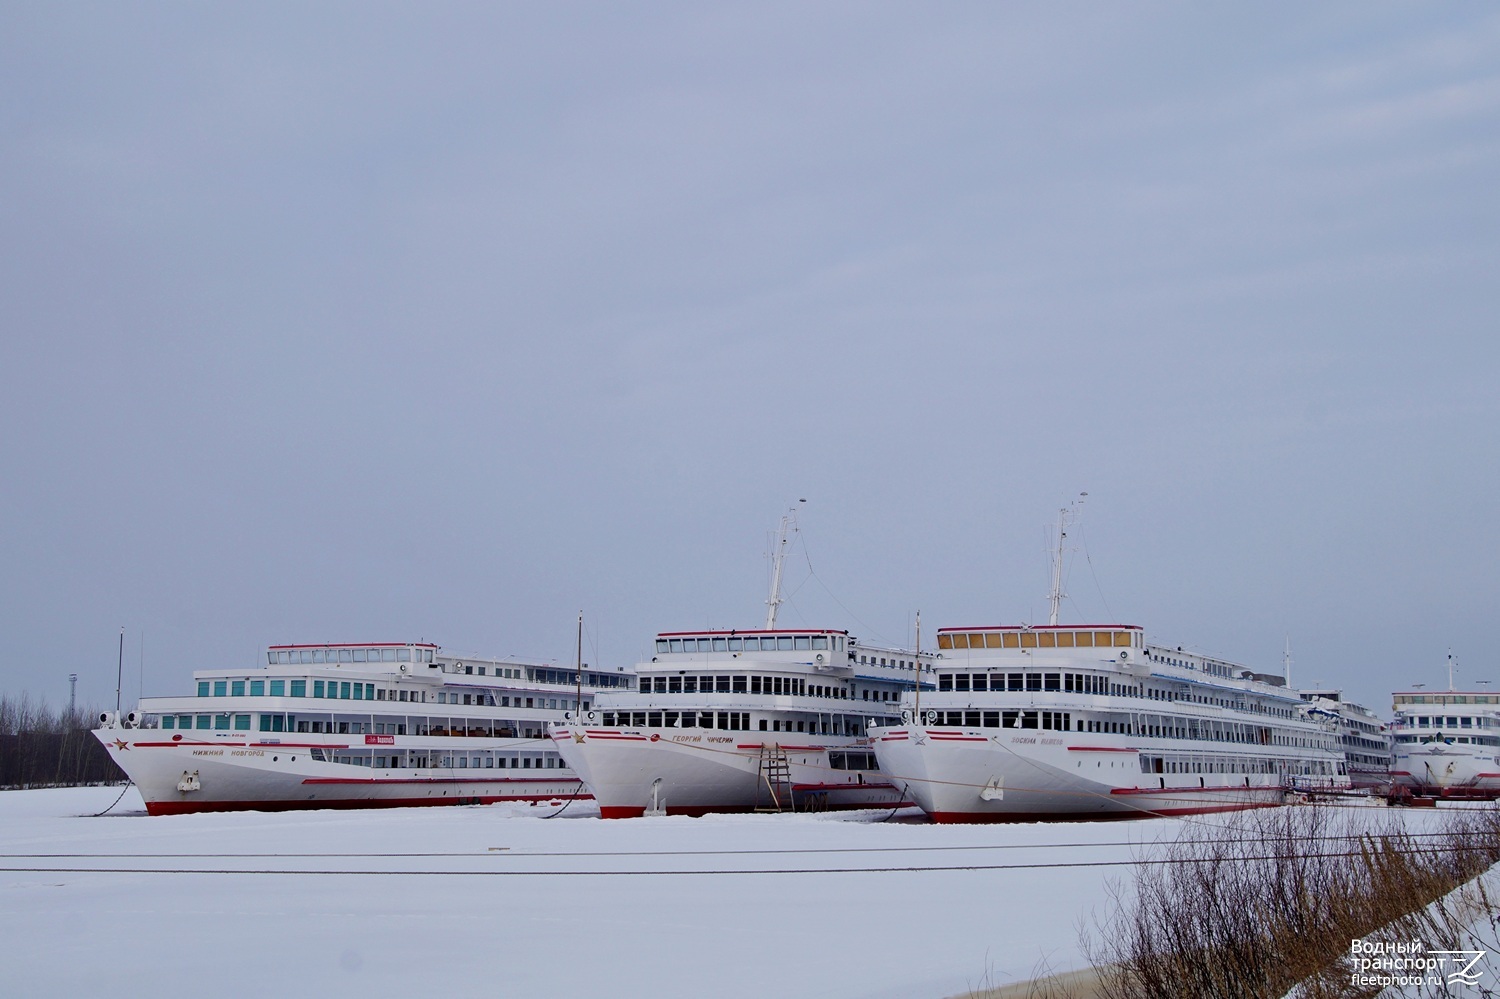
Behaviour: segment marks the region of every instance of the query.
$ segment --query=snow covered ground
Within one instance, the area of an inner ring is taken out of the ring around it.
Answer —
[[[937,997],[1029,977],[1044,957],[1054,970],[1080,965],[1076,925],[1105,900],[1106,880],[1128,881],[1137,844],[1177,835],[1176,821],[964,827],[881,821],[889,812],[843,816],[751,816],[601,821],[579,804],[548,821],[552,808],[512,806],[147,817],[133,788],[107,817],[92,817],[118,796],[118,787],[0,792],[0,993],[17,996],[339,995],[384,996],[702,996]],[[1066,866],[1080,861],[1118,861],[1128,866]]]

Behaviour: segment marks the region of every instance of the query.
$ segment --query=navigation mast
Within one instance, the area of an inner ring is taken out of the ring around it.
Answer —
[[[780,594],[783,564],[790,531],[796,531],[796,508],[794,505],[783,515],[780,522],[777,542],[772,554],[773,564],[772,584],[769,598],[766,602],[769,607],[764,630],[774,630],[778,609],[783,600]],[[806,502],[805,498],[799,500],[799,505]]]
[[[1077,520],[1077,511],[1088,494],[1083,492],[1078,500],[1060,510],[1057,525],[1056,548],[1051,552],[1052,564],[1052,581],[1049,596],[1049,625],[1056,626],[1059,622],[1059,613],[1061,601],[1067,595],[1063,592],[1064,578],[1064,564],[1068,526]]]
[[[582,664],[581,659],[583,620],[583,613],[581,609],[578,616],[578,632],[577,637],[575,671],[575,694],[574,717],[581,723],[583,717],[582,694]]]

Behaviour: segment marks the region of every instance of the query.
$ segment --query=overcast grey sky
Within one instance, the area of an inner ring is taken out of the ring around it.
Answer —
[[[1273,669],[1289,636],[1301,678],[1340,686],[1386,711],[1392,687],[1440,682],[1451,645],[1469,682],[1494,676],[1497,527],[1500,11],[1483,4],[10,4],[0,5],[0,621],[8,647],[0,688],[65,701],[70,670],[89,703],[113,702],[117,629],[127,627],[127,702],[144,646],[146,693],[183,693],[192,669],[252,664],[265,643],[428,639],[463,651],[572,659],[575,613],[588,614],[590,662],[629,665],[656,631],[762,622],[768,530],[797,498],[810,562],[791,562],[783,623],[846,627],[869,639],[909,640],[914,610],[935,627],[1044,620],[1047,579],[1043,526],[1078,491],[1089,492],[1066,618],[1136,622],[1157,639]]]

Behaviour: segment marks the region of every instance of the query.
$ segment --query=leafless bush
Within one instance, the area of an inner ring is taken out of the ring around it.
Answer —
[[[1350,941],[1363,938],[1422,939],[1433,949],[1455,949],[1478,912],[1494,914],[1482,882],[1468,895],[1449,896],[1500,860],[1500,816],[1491,810],[1431,814],[1438,828],[1413,833],[1388,811],[1290,807],[1248,814],[1227,822],[1194,824],[1159,856],[1142,857],[1130,894],[1116,889],[1112,911],[1082,940],[1085,953],[1101,971],[1100,995],[1111,999],[1279,999],[1295,989],[1305,999],[1369,996],[1380,990],[1351,984]]]

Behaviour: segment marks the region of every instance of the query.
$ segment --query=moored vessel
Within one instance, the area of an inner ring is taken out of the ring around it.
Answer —
[[[937,822],[982,822],[1122,818],[1231,811],[1282,804],[1289,788],[1345,789],[1350,785],[1333,723],[1310,715],[1308,705],[1278,677],[1261,674],[1229,661],[1147,641],[1142,627],[1128,624],[1058,624],[1069,510],[1063,509],[1058,520],[1048,624],[939,629],[935,693],[916,691],[904,702],[903,723],[874,730],[875,750],[881,768]]]
[[[546,725],[581,704],[586,711],[599,691],[631,686],[630,674],[504,659],[451,655],[431,643],[354,643],[270,646],[263,668],[196,670],[193,696],[143,698],[135,712],[105,713],[95,734],[139,789],[151,815],[246,809],[265,810],[469,804],[585,797],[586,792],[546,737]]]
[[[1448,690],[1426,690],[1420,686],[1393,694],[1395,744],[1391,778],[1403,793],[1427,796],[1487,798],[1500,797],[1500,693],[1484,690],[1457,690],[1453,678],[1454,663],[1450,654]]]
[[[783,560],[793,513],[781,520],[765,623],[761,629],[664,632],[655,637],[653,657],[636,665],[637,690],[602,692],[592,709],[551,728],[559,752],[592,791],[604,818],[622,818],[656,814],[880,808],[899,806],[909,802],[877,769],[868,728],[896,720],[902,693],[919,685],[931,660],[912,651],[863,643],[842,629],[777,629]]]

